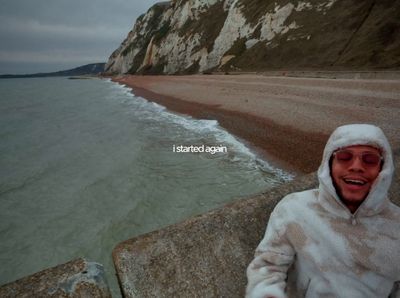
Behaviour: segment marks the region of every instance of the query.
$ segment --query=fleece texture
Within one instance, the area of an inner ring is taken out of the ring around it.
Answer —
[[[400,279],[400,208],[390,202],[387,196],[394,170],[392,152],[384,133],[376,126],[363,124],[353,124],[339,127],[331,135],[326,145],[318,172],[319,188],[288,195],[280,201],[271,214],[264,237],[255,252],[255,257],[248,267],[247,271],[248,283],[245,297],[258,298],[274,297],[278,298],[307,297],[311,298],[318,297],[368,298],[385,297],[400,297],[399,283]],[[380,149],[384,160],[384,164],[369,193],[358,209],[352,214],[341,201],[336,192],[331,179],[329,160],[335,150],[352,145],[369,145]]]

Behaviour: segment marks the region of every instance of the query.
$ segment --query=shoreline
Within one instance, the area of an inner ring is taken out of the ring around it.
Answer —
[[[217,120],[219,125],[238,138],[264,159],[272,166],[297,175],[310,173],[315,171],[320,163],[321,153],[328,137],[328,135],[321,133],[310,133],[301,131],[288,126],[278,124],[271,120],[243,112],[224,109],[217,104],[214,105],[188,101],[175,97],[155,92],[146,88],[139,86],[130,80],[126,80],[126,76],[111,79],[113,81],[131,88],[135,96],[139,96],[162,105],[172,111],[191,116],[197,119]]]
[[[400,128],[400,85],[396,79],[377,80],[373,79],[341,79],[269,76],[254,74],[218,75],[149,76],[123,75],[111,77],[112,81],[131,87],[133,94],[165,106],[169,110],[199,119],[217,120],[219,125],[238,138],[272,166],[296,175],[307,174],[317,170],[322,157],[322,153],[329,135],[337,126],[353,123],[367,123],[377,125],[384,131],[392,146],[393,151],[400,149],[400,140],[397,135]]]

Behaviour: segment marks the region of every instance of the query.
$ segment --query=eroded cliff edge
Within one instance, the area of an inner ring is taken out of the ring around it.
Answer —
[[[156,4],[138,18],[133,28],[117,50],[111,55],[105,69],[108,74],[140,73],[161,74],[174,74],[216,71],[260,71],[274,69],[333,69],[337,70],[354,69],[362,70],[381,69],[400,69],[400,39],[395,37],[400,34],[400,2],[385,0],[381,1],[331,0],[308,1],[284,0],[176,0]]]

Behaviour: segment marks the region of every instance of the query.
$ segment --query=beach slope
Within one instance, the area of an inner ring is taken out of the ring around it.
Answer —
[[[278,77],[249,74],[240,75],[202,75],[180,76],[140,76],[126,75],[114,77],[114,81],[132,88],[134,94],[163,105],[171,110],[203,119],[216,119],[222,127],[251,144],[255,149],[276,166],[299,173],[309,173],[316,170],[321,159],[323,147],[329,135],[337,126],[350,123],[372,123],[382,128],[389,138],[394,150],[398,150],[400,143],[398,136],[400,125],[400,85],[398,80],[370,80],[285,77]]]

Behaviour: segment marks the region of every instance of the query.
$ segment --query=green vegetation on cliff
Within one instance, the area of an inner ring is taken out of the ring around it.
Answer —
[[[212,0],[180,0],[156,4],[144,15],[137,20],[135,30],[112,56],[107,64],[107,72],[116,73],[128,68],[130,73],[142,72],[161,73],[193,73],[216,69],[227,70],[260,71],[274,69],[300,69],[349,70],[400,69],[400,1],[378,0],[311,0],[307,1],[291,0],[242,0],[234,1]],[[146,51],[151,40],[155,46],[145,64]],[[139,69],[148,62],[145,69]]]

